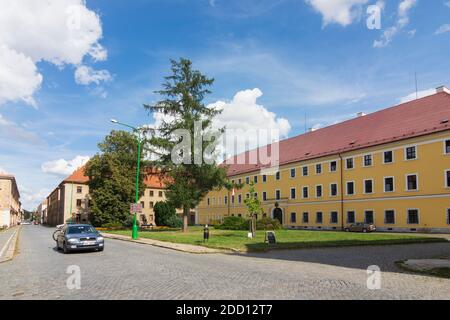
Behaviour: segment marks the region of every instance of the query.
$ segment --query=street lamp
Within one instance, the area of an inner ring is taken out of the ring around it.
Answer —
[[[124,123],[122,123],[114,119],[109,120],[115,124],[117,124],[125,126],[132,129],[134,131],[138,133],[138,152],[137,163],[136,184],[135,203],[138,204],[139,200],[139,179],[140,173],[141,151],[141,138],[140,129]],[[138,239],[137,215],[137,212],[135,212],[133,225],[132,232],[132,239],[134,240]]]

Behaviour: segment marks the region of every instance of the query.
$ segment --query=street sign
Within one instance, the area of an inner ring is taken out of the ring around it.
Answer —
[[[133,214],[138,213],[142,213],[142,206],[143,205],[134,203],[130,205],[130,213]]]

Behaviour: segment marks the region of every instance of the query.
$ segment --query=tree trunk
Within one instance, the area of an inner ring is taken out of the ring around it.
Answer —
[[[183,231],[184,233],[188,232],[188,219],[190,211],[190,207],[185,205],[183,208]]]
[[[252,237],[255,238],[256,236],[256,217],[254,214],[252,217]]]

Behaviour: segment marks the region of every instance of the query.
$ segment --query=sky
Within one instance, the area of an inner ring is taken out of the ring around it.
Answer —
[[[148,114],[142,104],[156,102],[163,77],[170,74],[170,59],[187,58],[193,61],[194,68],[215,79],[211,94],[205,100],[205,104],[220,105],[224,110],[219,122],[231,128],[270,128],[279,130],[282,139],[305,133],[305,128],[319,128],[354,117],[358,111],[368,113],[415,98],[415,74],[420,96],[431,94],[436,87],[450,84],[450,0],[135,0],[131,1],[115,0],[2,0],[0,12],[0,171],[16,175],[24,209],[33,209],[69,174],[98,151],[97,145],[115,126],[108,120],[112,118],[135,125],[152,124],[158,121],[158,115]]]

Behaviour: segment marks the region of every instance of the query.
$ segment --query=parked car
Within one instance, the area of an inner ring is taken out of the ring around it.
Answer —
[[[22,220],[21,225],[31,225],[31,222],[29,221],[23,221]]]
[[[68,224],[63,226],[59,233],[57,233],[56,238],[56,245],[58,250],[61,249],[66,253],[69,253],[73,251],[91,250],[104,251],[104,239],[102,235],[91,225],[87,224]]]
[[[376,231],[376,227],[372,224],[362,223],[356,223],[348,226],[343,229],[347,232],[364,232],[362,233],[372,232]]]

